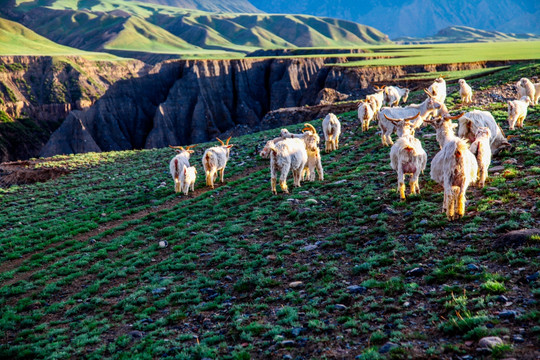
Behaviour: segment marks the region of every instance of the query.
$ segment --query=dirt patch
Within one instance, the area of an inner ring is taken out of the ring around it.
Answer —
[[[39,182],[45,182],[54,179],[71,172],[70,170],[65,167],[36,167],[44,160],[24,160],[26,161],[9,162],[0,164],[0,187],[8,187],[14,185],[32,184]],[[51,159],[47,159],[48,162]]]

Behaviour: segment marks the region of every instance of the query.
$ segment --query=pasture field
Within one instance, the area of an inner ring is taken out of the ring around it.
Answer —
[[[421,193],[401,202],[396,191],[396,176],[389,164],[389,148],[382,148],[374,127],[362,134],[354,112],[339,115],[344,128],[340,150],[323,155],[325,181],[305,182],[289,194],[271,195],[267,160],[259,158],[255,146],[277,136],[277,129],[231,139],[233,150],[224,181],[213,190],[206,188],[200,159],[205,148],[216,143],[199,145],[190,162],[199,169],[196,190],[187,196],[174,194],[168,164],[174,153],[169,149],[161,149],[61,156],[41,161],[40,167],[69,169],[70,173],[49,182],[0,188],[0,358],[178,359],[321,358],[395,359],[476,356],[477,339],[489,335],[501,336],[506,344],[494,348],[491,356],[525,359],[537,357],[540,334],[539,237],[535,237],[513,248],[495,247],[496,239],[507,231],[538,226],[540,219],[540,105],[530,109],[524,128],[507,132],[505,103],[495,102],[482,107],[491,111],[511,139],[512,150],[501,152],[494,160],[486,188],[469,188],[466,217],[450,223],[442,212],[442,188],[429,179],[429,162],[438,150],[433,128],[424,128],[417,134],[428,154],[428,167],[420,180]],[[518,65],[469,83],[483,96],[523,77],[539,73],[540,64]],[[456,86],[449,88],[448,106],[454,112],[469,109],[460,108]],[[411,94],[413,103],[423,100],[422,92]],[[303,124],[287,127],[299,132]],[[320,130],[321,119],[312,122]],[[158,246],[163,239],[169,246]]]

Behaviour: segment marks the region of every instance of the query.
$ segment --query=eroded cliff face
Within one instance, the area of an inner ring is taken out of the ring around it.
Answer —
[[[158,64],[148,75],[139,78],[117,82],[89,109],[82,111],[72,111],[41,152],[40,156],[46,156],[93,151],[106,151],[164,147],[170,144],[179,145],[208,141],[223,133],[235,135],[235,127],[244,134],[247,128],[256,131],[263,128],[276,127],[294,122],[307,121],[321,115],[319,111],[298,111],[302,116],[290,116],[290,112],[274,112],[279,109],[315,105],[321,98],[322,93],[332,93],[338,96],[348,95],[351,100],[369,92],[370,84],[392,82],[409,73],[467,69],[486,67],[486,63],[392,67],[343,67],[336,64],[346,62],[346,58],[301,58],[295,59],[188,60],[169,61]],[[271,118],[264,119],[270,112]]]
[[[79,57],[15,56],[0,56],[0,161],[23,159],[36,156],[52,134],[72,110],[88,108],[107,91],[110,86],[120,79],[136,77],[145,72],[146,65],[139,61],[89,61]]]

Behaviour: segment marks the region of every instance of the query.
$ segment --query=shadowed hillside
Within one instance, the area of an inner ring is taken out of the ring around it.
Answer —
[[[441,30],[431,37],[421,38],[404,37],[395,39],[397,43],[412,44],[448,43],[481,42],[488,42],[501,41],[505,42],[509,41],[540,40],[540,35],[528,34],[524,34],[504,33],[496,31],[486,31],[463,26],[453,26]]]

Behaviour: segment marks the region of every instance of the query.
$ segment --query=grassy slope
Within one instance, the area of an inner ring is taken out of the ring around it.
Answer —
[[[42,12],[33,17],[30,27],[54,40],[74,46],[95,50],[107,49],[136,50],[147,52],[161,52],[193,54],[197,47],[205,47],[209,50],[237,51],[248,52],[261,48],[276,48],[306,46],[326,47],[331,46],[356,46],[367,43],[371,44],[388,42],[386,36],[375,29],[350,22],[335,19],[300,16],[243,14],[216,14],[132,1],[117,0],[84,1],[56,0],[47,4],[48,13],[42,9],[39,2],[19,2],[15,10],[23,12]],[[120,33],[120,44],[109,44],[110,35]],[[128,27],[124,24],[129,13],[133,17],[128,22]],[[133,31],[135,26],[140,31]]]
[[[540,59],[540,41],[524,41],[520,42],[508,42],[448,44],[416,45],[368,46],[365,48],[375,53],[364,56],[372,56],[391,57],[356,61],[345,64],[344,66],[356,66],[360,65],[373,66],[410,65],[425,64],[443,64],[469,62],[490,61],[525,60]]]
[[[31,30],[15,22],[0,18],[0,55],[76,55],[94,59],[113,60],[118,58],[108,54],[100,54],[92,53],[58,44],[51,41],[37,34]]]
[[[500,231],[531,227],[540,220],[538,151],[540,144],[540,107],[530,109],[524,129],[506,132],[513,137],[514,151],[494,158],[494,165],[503,165],[506,170],[491,174],[485,190],[470,188],[466,218],[450,224],[440,212],[442,198],[441,187],[429,180],[429,167],[420,179],[422,194],[399,203],[394,173],[389,166],[388,149],[382,149],[375,127],[364,133],[350,131],[358,126],[355,113],[340,114],[344,127],[340,150],[323,156],[326,181],[304,184],[289,195],[272,196],[270,192],[268,161],[253,155],[253,147],[275,136],[277,129],[233,139],[235,146],[225,174],[226,183],[211,191],[205,187],[200,164],[202,151],[211,144],[200,144],[190,162],[200,169],[195,193],[186,197],[175,195],[167,166],[173,152],[163,149],[59,157],[41,165],[72,167],[74,173],[47,183],[0,189],[0,316],[0,357],[131,357],[140,352],[148,357],[173,356],[187,359],[213,357],[241,359],[266,356],[351,357],[363,353],[365,358],[377,358],[379,347],[389,339],[400,346],[393,353],[394,358],[448,356],[474,352],[477,339],[488,334],[513,336],[523,327],[525,342],[497,350],[522,359],[531,354],[539,337],[538,281],[520,282],[539,269],[537,241],[508,251],[493,251],[491,244]],[[487,88],[539,72],[537,67],[518,65],[487,78],[472,81],[473,88]],[[428,127],[419,134],[431,160],[437,149],[435,139],[421,136],[434,132]],[[506,131],[505,104],[495,102],[488,107]],[[497,312],[507,309],[518,309],[517,320],[499,320]],[[405,272],[421,265],[426,274],[411,278]],[[364,285],[362,294],[350,293],[349,285]],[[458,95],[451,91],[448,103],[452,109]],[[512,304],[497,301],[499,294],[504,294]],[[303,281],[302,287],[290,288],[291,281]],[[158,241],[167,240],[168,248],[159,248]],[[517,164],[503,162],[515,157]],[[301,124],[288,129],[299,131]]]

